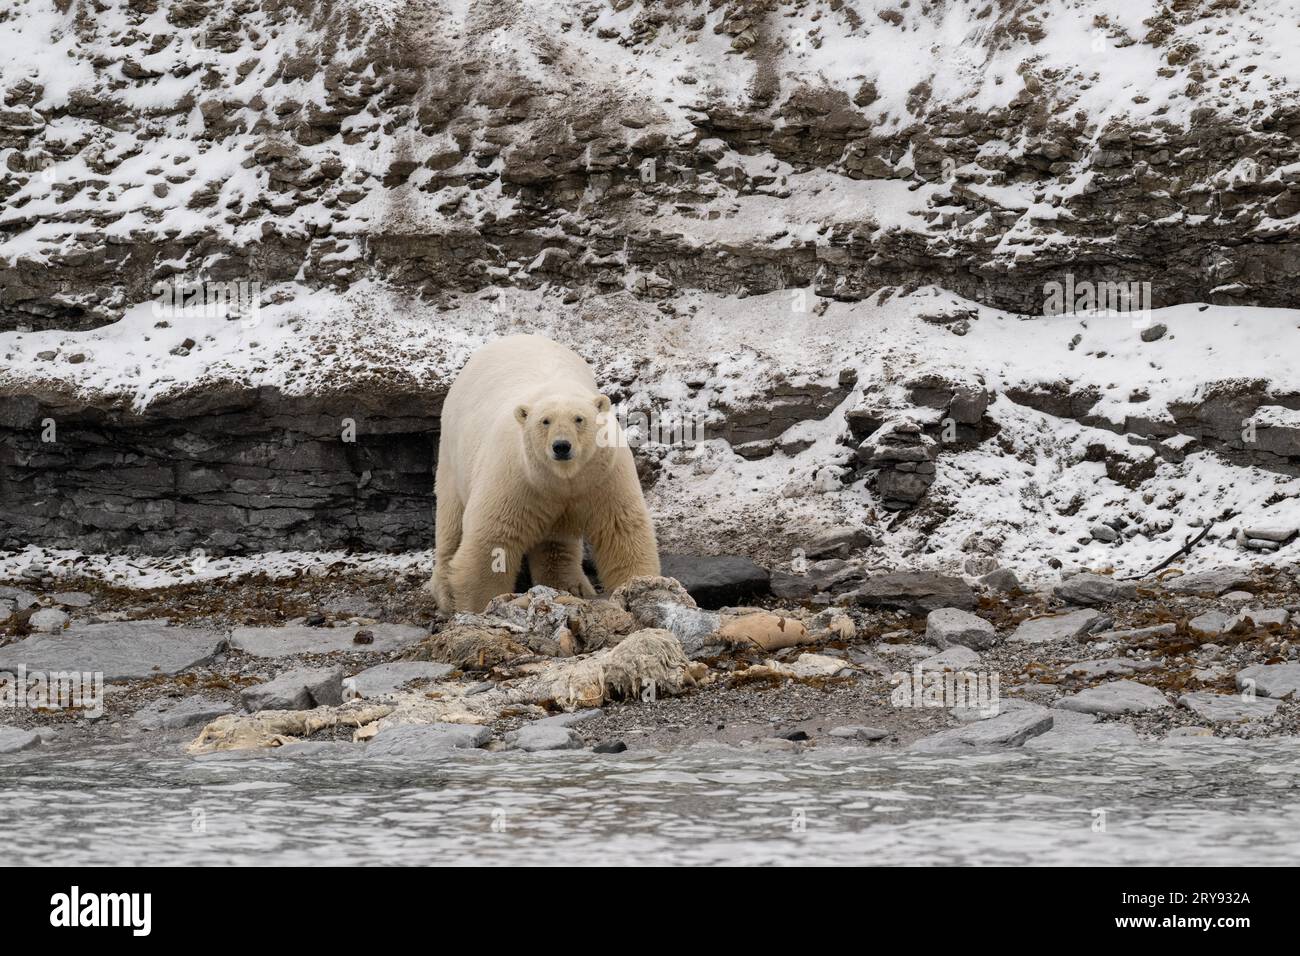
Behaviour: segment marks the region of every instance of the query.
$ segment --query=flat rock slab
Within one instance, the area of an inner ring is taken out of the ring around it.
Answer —
[[[947,753],[1019,747],[1031,738],[1047,732],[1053,727],[1054,716],[1047,708],[1029,703],[1004,701],[998,715],[969,722],[963,726],[940,732],[915,742],[909,749],[916,752],[935,753]]]
[[[1131,599],[1136,596],[1137,587],[1136,583],[1117,580],[1110,576],[1085,572],[1070,576],[1054,589],[1056,596],[1071,604],[1093,607]]]
[[[1120,658],[1108,658],[1096,660],[1080,661],[1066,665],[1063,669],[1065,674],[1090,680],[1106,677],[1123,677],[1142,671],[1155,669],[1160,666],[1157,662]]]
[[[1297,529],[1292,526],[1279,526],[1274,527],[1246,528],[1245,533],[1247,537],[1281,543],[1287,542],[1297,534]]]
[[[0,586],[0,600],[6,600],[14,603],[16,610],[20,611],[39,605],[39,600],[36,595],[23,589],[10,586]]]
[[[1081,751],[1108,747],[1140,745],[1141,741],[1134,729],[1126,724],[1115,722],[1098,722],[1094,715],[1066,710],[1059,710],[1054,713],[1053,727],[1047,732],[1026,741],[1024,747],[1029,750]]]
[[[451,750],[478,748],[488,742],[492,735],[490,729],[484,726],[467,724],[434,723],[401,725],[381,731],[365,746],[367,756],[392,757],[420,757],[444,755]]]
[[[700,556],[661,554],[661,576],[677,579],[701,608],[715,609],[720,607],[743,605],[770,593],[770,580],[768,572],[748,558],[741,556]]]
[[[1292,694],[1300,695],[1300,663],[1286,663],[1273,665],[1254,665],[1239,671],[1236,676],[1236,684],[1239,691],[1253,686],[1255,693],[1261,696],[1273,698],[1282,698]]]
[[[5,726],[0,726],[0,754],[10,754],[36,747],[40,744],[40,736],[33,731]]]
[[[919,666],[923,672],[928,671],[960,671],[978,667],[982,661],[980,655],[972,649],[962,646],[954,646],[919,661]]]
[[[948,607],[968,612],[975,608],[975,595],[971,588],[960,578],[933,572],[896,572],[871,576],[859,589],[850,593],[858,605],[901,610],[917,616],[927,615],[933,611]]]
[[[942,608],[929,613],[927,619],[926,640],[941,648],[957,645],[975,649],[989,648],[996,641],[996,632],[992,624],[973,614],[956,608]]]
[[[1042,644],[1065,639],[1076,639],[1086,633],[1089,627],[1100,615],[1096,610],[1086,609],[1023,621],[1008,638],[1010,642],[1029,644]]]
[[[1192,711],[1205,720],[1212,722],[1239,722],[1257,720],[1271,716],[1281,704],[1279,699],[1258,696],[1247,699],[1237,695],[1221,695],[1208,692],[1195,692],[1182,695],[1178,701],[1179,705]]]
[[[1221,635],[1230,631],[1237,622],[1237,617],[1229,615],[1221,611],[1213,610],[1197,616],[1189,622],[1189,628],[1197,634],[1215,636]]]
[[[1137,641],[1144,641],[1152,638],[1171,637],[1177,633],[1177,625],[1173,623],[1156,625],[1131,629],[1108,630],[1090,635],[1089,640],[1095,643],[1131,643]]]
[[[1157,689],[1137,682],[1126,680],[1115,680],[1083,691],[1078,694],[1058,700],[1052,705],[1056,708],[1090,714],[1120,714],[1144,712],[1172,706],[1164,694]]]
[[[450,664],[420,661],[396,661],[377,665],[367,669],[350,678],[353,687],[361,698],[369,698],[391,693],[413,680],[438,680],[450,674],[455,668]]]
[[[93,601],[93,597],[89,593],[83,592],[60,592],[53,595],[53,602],[64,607],[84,608],[90,606]]]
[[[1249,571],[1237,569],[1219,569],[1210,571],[1189,574],[1167,579],[1162,583],[1166,589],[1180,593],[1218,596],[1230,591],[1248,587],[1252,582]]]
[[[243,627],[235,629],[230,636],[230,646],[255,656],[271,658],[307,654],[318,654],[361,651],[383,653],[399,650],[414,644],[428,636],[427,629],[408,625],[377,624],[364,627],[356,626],[334,627],[312,627],[304,625],[290,625],[279,627]],[[374,638],[370,643],[356,643],[354,639],[360,630],[367,630]]]
[[[28,670],[57,671],[102,672],[105,681],[147,678],[161,674],[172,675],[194,666],[210,662],[226,645],[226,636],[222,631],[169,626],[159,620],[80,625],[58,633],[34,635],[18,643],[0,649],[0,670],[12,671],[22,663]]]
[[[175,700],[167,698],[153,702],[135,713],[133,720],[144,730],[179,729],[207,723],[221,716],[234,712],[235,708],[230,702],[200,696]]]

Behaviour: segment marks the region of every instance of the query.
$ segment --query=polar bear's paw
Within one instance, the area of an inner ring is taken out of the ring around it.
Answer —
[[[423,593],[430,595],[434,598],[440,611],[447,613],[454,613],[454,601],[450,587],[442,578],[437,568],[435,568],[433,575],[422,587]]]

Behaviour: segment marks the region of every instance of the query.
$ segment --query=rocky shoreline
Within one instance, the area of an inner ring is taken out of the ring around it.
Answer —
[[[103,677],[102,714],[90,720],[81,711],[10,706],[0,721],[0,753],[110,741],[173,752],[350,752],[426,759],[453,749],[664,751],[705,744],[777,751],[844,746],[955,753],[1022,747],[1078,749],[1159,743],[1192,737],[1247,738],[1300,736],[1300,585],[1293,565],[1162,573],[1137,582],[1085,571],[1054,582],[1022,583],[1005,568],[975,578],[922,570],[842,574],[834,587],[793,597],[791,573],[766,579],[747,560],[681,558],[665,562],[683,578],[638,579],[608,597],[589,602],[540,588],[496,599],[483,615],[440,616],[420,589],[423,575],[373,576],[328,572],[275,581],[255,577],[144,590],[34,575],[0,587],[0,672],[98,671]]]

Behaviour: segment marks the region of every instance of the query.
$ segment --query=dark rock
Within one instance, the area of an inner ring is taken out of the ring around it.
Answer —
[[[770,578],[768,572],[744,556],[698,556],[661,554],[661,567],[663,576],[677,579],[700,607],[712,609],[746,604],[770,593]]]

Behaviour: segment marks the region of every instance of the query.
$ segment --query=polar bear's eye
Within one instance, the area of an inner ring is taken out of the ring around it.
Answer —
[[[549,426],[550,422],[549,418],[544,418],[541,423],[545,426]]]
[[[575,424],[581,425],[584,421],[584,418],[580,416],[575,417]]]

